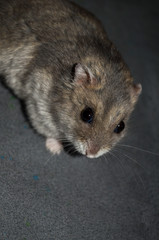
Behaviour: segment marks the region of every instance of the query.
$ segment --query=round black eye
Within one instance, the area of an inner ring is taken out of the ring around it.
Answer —
[[[85,108],[81,113],[81,118],[84,122],[88,123],[92,123],[94,115],[94,113],[92,109],[88,107],[89,108]]]
[[[118,134],[119,132],[120,134],[121,130],[122,132],[125,127],[125,123],[122,121],[121,121],[114,130],[114,132]]]

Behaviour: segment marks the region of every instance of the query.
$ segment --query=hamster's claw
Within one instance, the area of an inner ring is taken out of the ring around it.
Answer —
[[[60,141],[57,140],[53,138],[47,138],[46,141],[46,147],[50,152],[54,154],[58,154],[59,155],[63,148],[63,147]]]

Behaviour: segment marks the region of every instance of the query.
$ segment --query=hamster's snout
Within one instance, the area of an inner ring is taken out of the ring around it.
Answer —
[[[90,142],[89,141],[86,147],[86,150],[85,155],[89,158],[97,158],[101,156],[109,151],[108,149],[101,149],[101,148],[98,144]]]
[[[80,153],[84,155],[89,158],[97,158],[110,151],[110,147],[101,145],[99,141],[95,140],[96,141],[90,140],[85,141],[77,140],[79,141],[74,141],[74,144],[73,144],[76,150]]]
[[[91,145],[93,146],[88,146],[86,150],[86,156],[88,157],[94,155],[96,155],[100,149],[98,145]]]
[[[97,149],[90,151],[91,150],[86,150],[86,156],[89,158],[97,158],[108,152],[109,150],[104,149],[100,149],[97,151],[95,150]]]

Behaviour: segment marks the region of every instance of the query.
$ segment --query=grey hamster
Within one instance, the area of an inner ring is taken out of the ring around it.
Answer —
[[[46,146],[53,154],[59,154],[63,147],[62,142],[71,142],[77,151],[88,157],[98,157],[109,151],[125,134],[127,127],[127,121],[141,92],[141,84],[133,84],[133,79],[129,70],[113,43],[109,40],[105,31],[99,20],[98,20],[89,12],[71,2],[62,0],[0,0],[0,74],[4,76],[5,82],[14,92],[18,97],[24,100],[30,120],[34,128],[41,134],[46,137]]]

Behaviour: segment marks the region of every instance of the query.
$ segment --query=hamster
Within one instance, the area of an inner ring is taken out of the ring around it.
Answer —
[[[142,89],[141,84],[134,84],[133,79],[129,70],[115,46],[109,39],[101,23],[94,15],[73,3],[62,0],[0,0],[0,73],[5,79],[5,84],[12,89],[17,96],[25,102],[28,115],[32,125],[39,133],[46,137],[46,147],[54,154],[59,154],[63,148],[63,142],[70,142],[78,152],[90,158],[96,158],[108,152],[125,134],[127,127],[127,122],[130,115],[134,108]]]

